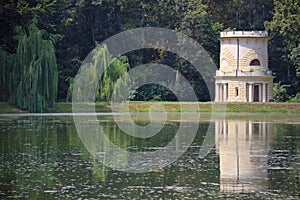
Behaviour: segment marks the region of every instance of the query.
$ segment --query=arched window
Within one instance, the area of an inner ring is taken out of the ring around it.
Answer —
[[[250,66],[260,66],[261,65],[259,60],[257,59],[255,59],[250,62]]]

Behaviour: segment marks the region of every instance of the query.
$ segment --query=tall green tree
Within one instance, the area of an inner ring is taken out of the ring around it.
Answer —
[[[91,62],[88,62],[81,66],[80,70],[78,74],[75,79],[71,79],[71,83],[68,92],[68,99],[71,100],[71,97],[75,91],[76,98],[72,101],[81,101],[85,102],[100,101],[110,101],[113,94],[113,92],[123,92],[121,91],[123,84],[118,80],[126,73],[129,68],[127,57],[123,56],[113,59],[112,55],[110,54],[106,45],[104,45],[96,48],[92,53],[92,58]],[[93,86],[97,86],[95,92]],[[75,83],[77,87],[75,89]]]
[[[300,92],[300,34],[300,2],[293,0],[274,0],[274,8],[275,12],[272,20],[266,23],[267,28],[271,31],[271,36],[274,40],[271,47],[273,49],[277,49],[277,52],[282,55],[274,58],[278,61],[274,63],[275,67],[282,67],[282,69],[285,73],[282,78],[284,79],[285,83],[291,84],[293,89],[293,93]],[[281,66],[276,66],[283,60],[285,61],[285,65]]]
[[[43,39],[44,32],[36,27],[37,21],[34,19],[30,24],[26,31],[20,27],[16,27],[18,46],[12,71],[10,75],[10,83],[9,90],[10,94],[9,102],[14,105],[18,106],[19,108],[28,110],[31,112],[43,112],[49,106],[53,106],[56,99],[58,82],[57,68],[54,45],[52,41],[50,40]]]

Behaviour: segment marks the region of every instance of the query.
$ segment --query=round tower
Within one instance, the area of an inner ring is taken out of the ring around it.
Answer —
[[[232,31],[228,32],[221,32],[220,37],[221,48],[220,57],[220,68],[217,72],[215,77],[216,81],[215,102],[224,102],[228,101],[235,102],[265,102],[273,99],[273,78],[272,73],[268,68],[268,39],[269,41],[268,33],[264,31]]]

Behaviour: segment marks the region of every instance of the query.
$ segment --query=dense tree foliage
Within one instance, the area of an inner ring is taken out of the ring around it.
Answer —
[[[13,56],[14,62],[10,62],[11,65],[4,66],[11,68],[11,71],[4,82],[9,84],[8,88],[9,96],[9,102],[17,106],[22,109],[26,109],[32,112],[42,112],[49,106],[53,106],[57,96],[57,67],[54,47],[52,41],[43,39],[43,32],[36,27],[36,23],[34,19],[27,28],[29,29],[25,31],[20,27],[16,27],[18,43],[16,54]]]
[[[9,95],[9,79],[12,67],[14,64],[14,55],[12,55],[0,48],[0,61],[1,59],[0,66],[0,76],[1,74],[0,81],[0,100],[3,101],[7,100]]]
[[[126,56],[122,56],[114,60],[109,52],[106,45],[104,45],[96,48],[92,53],[92,59],[90,62],[86,62],[80,69],[80,71],[76,77],[77,84],[74,88],[75,82],[73,78],[68,91],[68,100],[71,100],[74,91],[77,97],[76,100],[79,101],[91,102],[96,100],[97,101],[110,101],[115,87],[116,91],[122,89],[122,84],[118,83],[119,78],[126,73],[129,68],[128,60]],[[94,86],[96,86],[96,90],[94,92]]]
[[[266,23],[267,28],[272,32],[272,37],[275,39],[272,41],[271,52],[276,55],[271,55],[273,59],[277,55],[282,58],[280,60],[276,59],[273,63],[276,70],[279,74],[278,78],[282,78],[285,84],[290,84],[291,86],[290,92],[295,93],[300,92],[300,28],[300,2],[293,0],[274,0],[274,6],[275,12],[272,21]],[[282,63],[278,63],[279,60]]]
[[[219,32],[223,30],[257,30],[268,29],[271,37],[269,54],[270,58],[270,67],[276,75],[276,82],[281,82],[281,85],[288,86],[287,93],[293,95],[300,91],[300,82],[299,78],[300,58],[299,36],[300,22],[300,2],[295,0],[169,0],[73,0],[2,0],[0,4],[0,57],[1,61],[0,66],[0,100],[7,100],[9,96],[8,85],[9,74],[14,70],[6,66],[11,66],[11,56],[17,53],[20,40],[16,39],[15,27],[20,26],[26,28],[34,17],[38,19],[37,28],[44,30],[44,34],[54,42],[58,71],[58,100],[66,100],[68,95],[68,89],[85,57],[93,49],[105,39],[119,32],[139,27],[154,26],[168,28],[182,32],[196,40],[209,52],[217,65],[219,64]],[[130,68],[146,63],[153,62],[166,64],[173,67],[185,76],[191,83],[195,87],[199,100],[209,100],[206,88],[203,84],[201,76],[195,72],[191,66],[176,56],[161,50],[144,49],[126,54]],[[132,97],[141,100],[153,99],[174,100],[174,95],[162,87],[155,85],[150,85],[137,93]],[[109,99],[107,95],[99,94],[99,99],[104,100]]]

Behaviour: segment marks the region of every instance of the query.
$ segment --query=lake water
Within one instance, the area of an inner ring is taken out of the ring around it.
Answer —
[[[97,143],[101,138],[88,134],[89,125],[86,124],[79,134],[74,124],[73,117],[61,114],[56,116],[4,115],[0,116],[0,199],[7,199],[123,199],[268,199],[300,199],[300,115],[278,114],[274,115],[268,114],[252,115],[248,114],[228,114],[226,118],[201,115],[200,120],[188,113],[190,120],[181,120],[180,114],[170,114],[161,131],[151,137],[145,138],[139,138],[131,136],[120,129],[111,116],[107,115],[99,115],[93,123],[101,125],[105,136],[114,144],[126,152],[154,152],[164,148],[175,136],[182,125],[187,138],[191,127],[197,125],[196,134],[192,142],[180,157],[170,164],[151,172],[141,173],[132,173],[123,169],[119,170],[109,167],[112,161],[120,164],[133,162],[131,157],[126,154],[118,155],[113,152],[106,154],[98,148]],[[150,122],[147,114],[137,114],[133,120],[141,126],[147,126]],[[169,147],[175,151],[186,144],[181,142],[182,138],[178,137],[174,146]],[[141,159],[136,167],[144,166]],[[159,124],[159,116],[155,122]],[[87,130],[86,134],[82,130]]]

